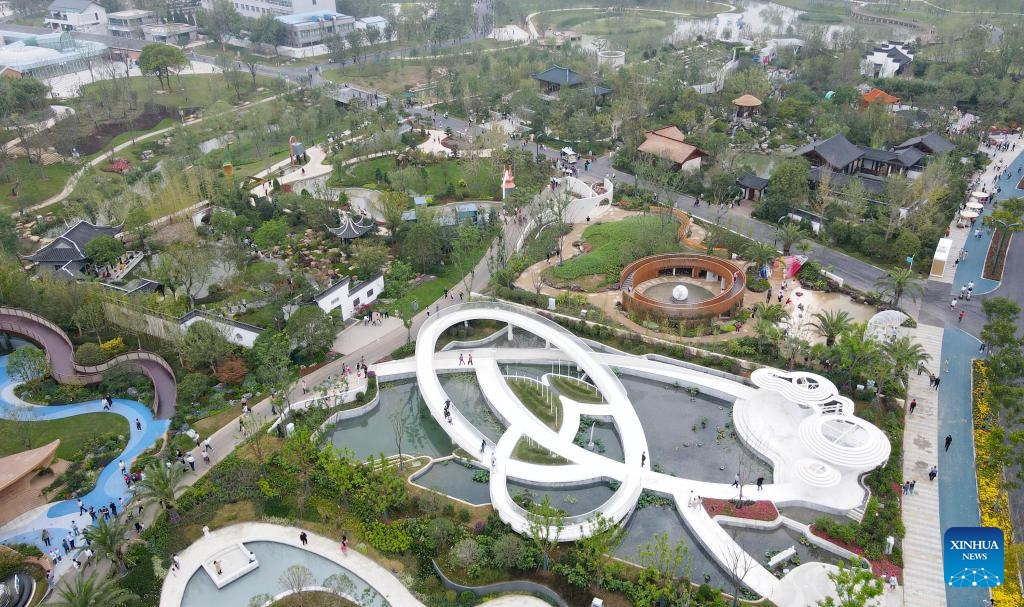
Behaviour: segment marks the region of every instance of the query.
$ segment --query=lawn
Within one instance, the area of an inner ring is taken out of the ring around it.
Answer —
[[[662,216],[647,215],[626,218],[620,221],[595,224],[584,230],[583,238],[592,248],[589,252],[570,259],[545,271],[557,280],[570,281],[593,275],[602,275],[606,281],[616,281],[621,270],[627,263],[644,256],[660,252],[676,251],[680,249],[676,241],[677,223]]]
[[[565,396],[581,403],[604,403],[603,397],[596,389],[581,381],[577,381],[564,377],[552,375],[549,379],[553,387],[559,392]]]
[[[411,290],[395,303],[391,308],[396,308],[408,312],[412,310],[412,302],[418,302],[420,311],[441,298],[445,290],[465,291],[465,285],[462,281],[463,277],[457,264],[447,264],[436,279],[424,283]],[[474,267],[477,265],[489,247],[492,240],[492,237],[484,237],[481,243],[471,256]]]
[[[350,64],[343,67],[322,71],[322,76],[327,79],[339,83],[348,83],[361,88],[376,89],[390,95],[398,95],[418,84],[423,84],[428,81],[426,69],[421,61],[414,61],[402,59],[391,59],[387,61],[366,62],[357,64]]]
[[[480,200],[496,200],[500,193],[498,179],[474,179],[466,171],[468,160],[443,160],[434,164],[403,169],[403,173],[412,171],[416,173],[415,177],[416,185],[413,189],[417,194],[447,199]],[[397,171],[394,157],[384,157],[361,162],[344,167],[341,173],[334,172],[329,183],[334,186],[379,188],[381,184],[378,179],[389,178]]]
[[[514,393],[529,411],[553,430],[558,431],[563,417],[561,402],[558,398],[552,398],[551,403],[543,388],[535,382],[527,379],[508,379],[507,383]]]
[[[69,178],[79,168],[73,163],[57,163],[46,166],[28,162],[26,158],[18,158],[9,162],[3,171],[4,178],[2,188],[2,207],[8,212],[13,212],[23,208],[37,204],[59,193]],[[18,183],[18,198],[10,197],[14,182]]]
[[[516,445],[512,453],[512,458],[516,460],[531,463],[545,465],[563,465],[571,463],[564,458],[535,443],[531,443],[527,437],[523,436]]]
[[[132,92],[143,102],[164,106],[176,111],[180,108],[225,109],[239,102],[233,89],[226,85],[225,76],[218,74],[183,74],[171,78],[170,90],[161,89],[156,77],[134,77],[129,79]],[[257,76],[257,86],[264,90],[243,90],[243,101],[251,101],[271,96],[274,92],[275,79]],[[82,86],[82,98],[87,95],[91,87],[97,87],[95,83]]]
[[[130,431],[128,421],[119,415],[108,413],[91,413],[61,419],[35,422],[25,422],[29,427],[33,448],[42,446],[56,439],[62,440],[55,455],[61,459],[71,459],[81,451],[86,441],[100,435],[114,433],[127,437]],[[26,449],[21,437],[26,427],[20,422],[8,420],[0,420],[0,457],[10,455]]]

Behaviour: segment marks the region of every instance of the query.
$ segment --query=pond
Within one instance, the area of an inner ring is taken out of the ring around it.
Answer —
[[[727,588],[729,584],[729,577],[708,555],[679,516],[674,507],[647,506],[634,512],[625,526],[625,537],[614,555],[635,564],[641,565],[640,551],[649,544],[654,545],[661,534],[667,535],[669,548],[673,548],[681,541],[687,548],[687,556],[684,563],[678,569],[679,574],[688,574],[693,581],[700,583],[705,581],[714,586]]]
[[[547,498],[551,506],[565,511],[568,516],[574,516],[590,512],[597,508],[611,498],[614,493],[612,487],[605,482],[587,483],[561,487],[548,486],[518,481],[509,480],[507,484],[509,493],[520,505],[524,505],[524,501],[540,504]]]
[[[436,457],[448,455],[452,452],[453,446],[448,436],[431,415],[420,395],[415,380],[403,381],[380,384],[380,403],[372,411],[359,417],[339,422],[326,432],[335,449],[350,449],[359,460],[382,454],[391,455],[398,453],[394,439],[395,433],[392,423],[394,417],[399,416],[402,421],[403,435],[402,445],[403,453]]]
[[[732,403],[703,394],[692,397],[686,390],[664,383],[623,374],[620,378],[643,426],[650,450],[651,464],[670,474],[701,481],[730,483],[739,468],[743,470],[744,477],[752,480],[762,475],[770,483],[771,472],[767,464],[743,447],[732,429]]]
[[[723,526],[727,531],[744,550],[766,567],[770,558],[768,554],[777,553],[792,547],[796,548],[797,559],[790,561],[787,567],[791,569],[801,563],[814,561],[832,564],[837,564],[845,559],[830,551],[816,546],[807,546],[800,543],[803,534],[783,526],[773,530],[748,529],[729,526]]]
[[[326,579],[334,575],[344,575],[350,579],[354,587],[353,595],[368,598],[360,601],[360,605],[375,606],[387,604],[380,595],[360,578],[343,567],[324,557],[300,548],[267,541],[244,542],[246,547],[254,552],[259,562],[259,568],[222,588],[218,589],[207,573],[201,568],[194,573],[185,589],[181,605],[187,607],[205,605],[245,606],[250,604],[252,597],[262,594],[276,595],[282,591],[281,577],[291,565],[305,566],[313,575],[316,585],[323,585]]]
[[[474,373],[453,373],[439,375],[440,383],[452,402],[452,406],[456,409],[475,427],[493,442],[497,442],[505,430],[505,426],[490,407],[485,398]]]
[[[490,503],[490,496],[489,483],[474,481],[473,477],[480,469],[451,460],[433,463],[428,470],[415,479],[414,483],[475,505],[484,505]]]

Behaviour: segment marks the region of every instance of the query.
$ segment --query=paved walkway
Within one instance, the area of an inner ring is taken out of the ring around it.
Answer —
[[[918,404],[915,413],[906,417],[904,432],[903,479],[916,481],[914,493],[903,497],[902,517],[906,531],[902,544],[904,565],[903,578],[905,605],[946,606],[942,569],[935,563],[941,560],[942,546],[939,517],[939,482],[928,482],[928,471],[938,463],[941,447],[938,436],[939,404],[938,392],[929,387],[929,375],[912,372],[909,379],[908,400],[916,397]],[[909,336],[919,343],[932,357],[930,368],[937,374],[941,373],[941,352],[943,328],[920,324],[916,329],[900,329],[901,334]]]
[[[180,607],[188,581],[197,573],[204,563],[212,562],[218,553],[231,548],[242,542],[271,542],[291,546],[323,557],[350,572],[375,589],[394,607],[424,607],[401,582],[391,572],[351,547],[346,553],[342,553],[339,544],[333,540],[303,529],[263,523],[249,522],[229,526],[214,531],[196,541],[178,555],[182,566],[181,572],[169,571],[163,585],[160,600],[159,607]],[[244,584],[247,577],[262,575],[258,568],[230,584]],[[302,545],[299,535],[304,531],[307,535],[309,545]],[[279,590],[275,578],[272,582],[274,590]],[[263,569],[269,568],[269,564],[264,564]],[[323,580],[315,580],[318,585]]]
[[[330,174],[333,169],[333,165],[325,162],[327,154],[321,145],[315,145],[306,150],[309,160],[305,165],[297,166],[291,171],[278,178],[278,184],[284,185],[315,178]],[[256,173],[256,177],[263,177],[279,169],[291,165],[291,158],[275,163],[270,169]],[[273,188],[273,182],[269,181],[251,190],[256,196],[267,196]]]

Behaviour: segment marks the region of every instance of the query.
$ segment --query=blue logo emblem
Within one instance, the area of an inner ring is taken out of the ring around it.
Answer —
[[[944,572],[947,586],[956,587],[995,587],[1003,584],[1004,566],[1004,534],[1002,529],[994,527],[953,527],[945,531],[943,542]]]

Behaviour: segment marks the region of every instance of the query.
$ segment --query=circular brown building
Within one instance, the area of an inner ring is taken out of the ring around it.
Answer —
[[[641,258],[626,266],[620,274],[621,302],[624,310],[644,316],[675,319],[693,319],[713,317],[729,314],[742,305],[745,291],[745,276],[740,266],[729,261],[714,256],[692,253],[670,253]]]

